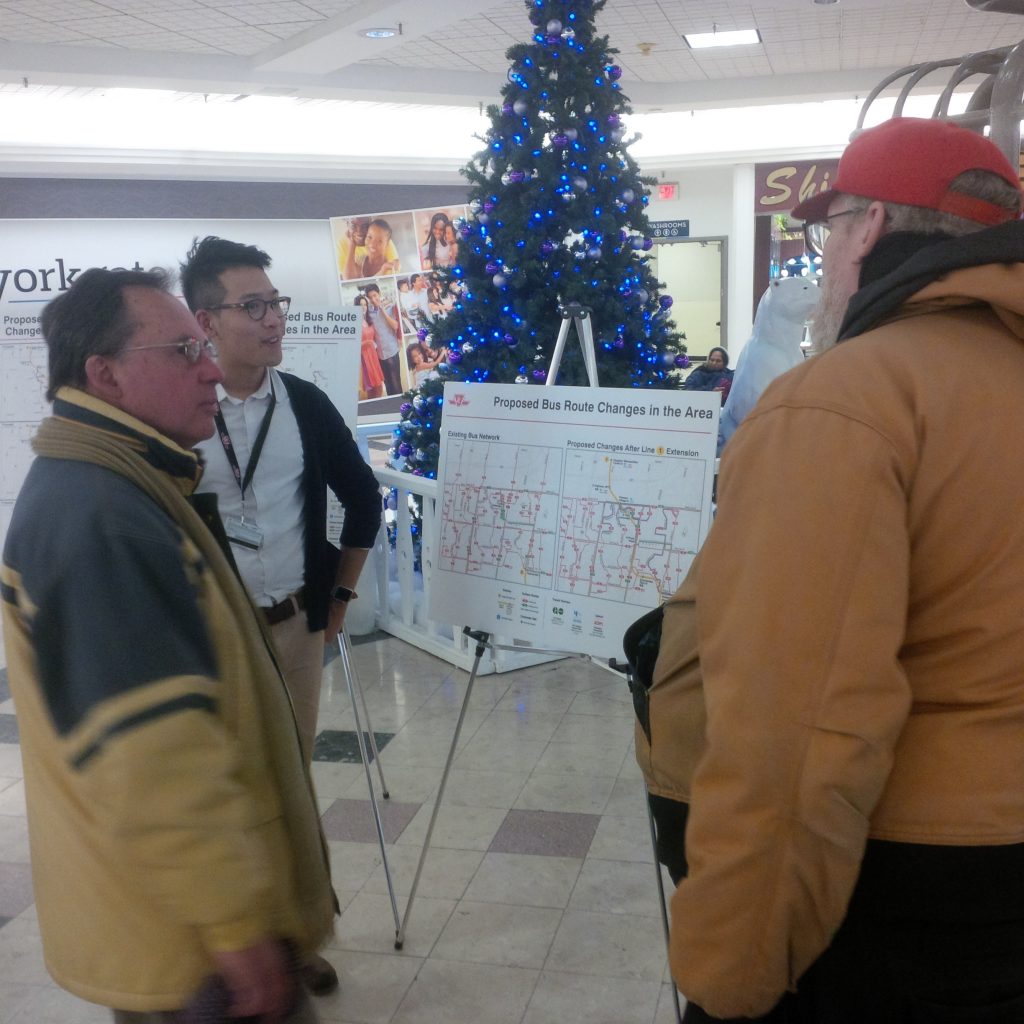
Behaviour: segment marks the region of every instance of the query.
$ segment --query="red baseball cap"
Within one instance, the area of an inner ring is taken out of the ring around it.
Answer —
[[[1017,218],[1015,214],[1001,207],[949,190],[950,183],[961,173],[975,169],[990,171],[1020,190],[1019,175],[998,147],[986,138],[946,120],[915,118],[894,118],[858,134],[844,151],[830,189],[816,194],[795,207],[791,215],[809,223],[823,220],[835,195],[841,193],[882,201],[921,207],[948,213],[986,225],[993,225]]]

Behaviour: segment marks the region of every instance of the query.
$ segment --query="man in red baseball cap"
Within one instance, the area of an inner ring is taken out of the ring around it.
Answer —
[[[814,332],[822,353],[775,381],[735,433],[722,459],[717,520],[703,549],[697,582],[698,640],[707,710],[706,749],[696,768],[686,839],[690,873],[674,896],[671,961],[677,985],[693,1003],[718,1018],[752,1017],[780,1010],[787,1021],[839,1024],[882,1022],[997,1024],[1024,1021],[1024,503],[1019,471],[1024,423],[1024,228],[1018,172],[989,140],[947,122],[898,118],[858,135],[843,155],[832,189],[799,205],[810,245],[823,255],[824,296]]]

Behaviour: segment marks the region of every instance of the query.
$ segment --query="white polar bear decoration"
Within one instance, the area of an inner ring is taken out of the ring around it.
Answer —
[[[762,392],[775,378],[803,361],[804,355],[801,345],[805,323],[818,301],[819,291],[812,278],[793,277],[774,280],[760,299],[750,339],[740,354],[727,400],[721,413],[718,444],[719,454],[740,423],[756,404]]]

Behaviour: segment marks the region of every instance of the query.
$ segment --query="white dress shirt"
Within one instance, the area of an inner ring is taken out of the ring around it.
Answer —
[[[240,489],[217,432],[198,446],[206,465],[198,491],[216,493],[222,520],[241,517],[262,531],[262,543],[258,551],[233,543],[232,552],[245,586],[260,607],[274,604],[300,588],[304,581],[304,535],[302,479],[303,466],[302,449],[297,422],[284,384],[274,370],[269,370],[258,390],[244,400],[233,398],[220,385],[216,385],[221,412],[244,479],[253,446],[270,403],[270,380],[272,376],[276,403],[269,429],[253,478],[246,490],[243,504]]]

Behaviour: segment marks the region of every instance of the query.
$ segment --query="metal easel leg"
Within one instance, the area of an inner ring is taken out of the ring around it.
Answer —
[[[366,735],[369,741],[373,761],[376,766],[381,787],[381,794],[383,799],[387,800],[390,796],[389,790],[384,775],[379,752],[364,691],[355,668],[350,659],[345,673],[353,682],[360,699],[366,722]],[[347,652],[351,650],[351,642],[346,629],[344,635]]]
[[[465,694],[438,789],[423,845],[417,866],[405,911],[396,939],[395,948],[402,949],[407,925],[437,818],[464,721],[480,662],[486,649],[490,634],[485,632],[473,631],[466,627],[463,632],[476,641],[475,655]]]
[[[670,938],[669,931],[669,922],[666,897],[661,865],[658,857],[656,827],[646,787],[644,785],[644,800],[648,819],[660,905],[662,923],[666,946],[666,953],[668,954]],[[682,1013],[679,1000],[679,993],[673,981],[671,985],[677,1024],[682,1024]]]
[[[395,891],[386,848],[383,827],[373,785],[366,739],[363,730],[356,693],[358,688],[366,716],[370,739],[379,770],[379,755],[366,708],[365,697],[351,661],[347,634],[343,632],[338,635],[338,645],[354,715],[357,740],[367,782],[371,807],[378,836],[386,880],[397,936],[400,923]],[[383,773],[380,781],[384,788]],[[383,793],[387,797],[386,786]]]

